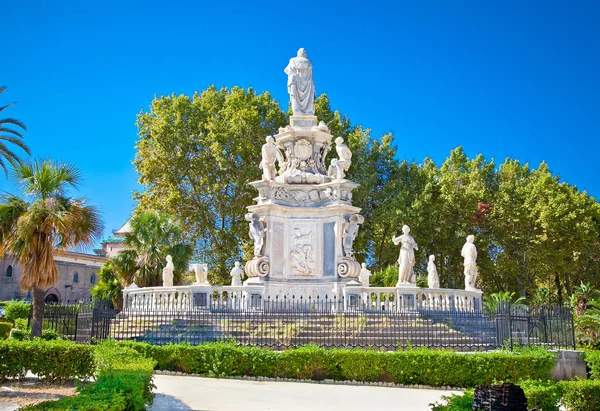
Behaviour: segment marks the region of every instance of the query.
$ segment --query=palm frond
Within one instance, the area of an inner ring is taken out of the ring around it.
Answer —
[[[10,124],[15,125],[23,129],[23,130],[27,130],[27,128],[25,124],[21,121],[17,119],[13,118],[6,118],[4,119],[0,119],[0,124]]]
[[[31,152],[28,146],[20,139],[15,137],[4,135],[0,135],[0,140],[3,140],[11,143],[16,145],[22,149],[28,154],[29,154],[30,156]]]
[[[23,138],[23,135],[19,131],[9,128],[2,127],[2,123],[0,121],[0,132],[4,132],[12,134],[21,138]]]

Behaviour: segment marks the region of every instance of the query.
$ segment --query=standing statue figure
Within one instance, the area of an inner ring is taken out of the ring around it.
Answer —
[[[357,235],[360,223],[361,225],[364,221],[364,217],[358,214],[353,214],[344,225],[343,238],[343,248],[345,257],[352,257],[354,253],[353,250],[353,243]]]
[[[473,235],[469,235],[466,242],[463,247],[460,255],[465,258],[464,259],[465,290],[472,291],[479,291],[475,286],[478,274],[478,270],[476,262],[477,256],[477,249],[473,243],[475,238]]]
[[[288,92],[290,96],[293,114],[295,116],[314,116],[314,102],[315,90],[312,73],[312,62],[307,58],[307,54],[304,48],[300,48],[297,53],[297,57],[291,58],[288,65],[284,70],[288,77]]]
[[[248,213],[244,216],[246,220],[249,221],[249,237],[254,240],[254,254],[256,258],[262,255],[262,250],[264,243],[264,238],[266,234],[266,230],[264,222],[256,213]]]
[[[165,267],[163,268],[162,273],[163,283],[163,287],[173,287],[174,269],[174,265],[172,261],[172,256],[168,254],[166,258],[167,262],[167,263]]]
[[[428,274],[428,288],[433,289],[438,289],[439,287],[439,279],[436,266],[435,263],[435,255],[430,255],[428,264],[427,268]]]
[[[362,285],[364,287],[369,287],[370,285],[370,279],[371,273],[372,272],[367,269],[366,263],[363,262],[361,266],[362,266],[362,268],[359,275],[359,281]]]
[[[276,146],[274,136],[266,136],[266,143],[262,147],[262,159],[258,167],[263,170],[263,174],[262,179],[266,181],[274,180],[277,174],[275,163],[277,161],[281,165],[284,161],[283,156],[278,147]]]
[[[399,270],[399,279],[397,285],[406,284],[415,284],[415,276],[413,270],[415,262],[414,249],[418,250],[418,246],[413,237],[409,235],[410,229],[407,225],[402,226],[403,235],[396,237],[392,239],[395,245],[399,245],[401,242],[401,247],[398,260]]]
[[[232,277],[231,286],[242,286],[242,279],[244,274],[244,270],[243,269],[240,265],[240,261],[236,261],[230,273],[231,279]]]
[[[195,284],[208,284],[207,279],[207,273],[208,271],[207,264],[201,263],[194,263],[189,265],[189,270],[194,272],[195,274],[196,280]]]
[[[345,177],[345,173],[349,168],[351,164],[352,153],[346,144],[345,145],[342,137],[337,137],[335,140],[336,147],[336,151],[338,155],[338,159],[332,159],[331,164],[328,170],[328,175],[335,180],[341,180]]]

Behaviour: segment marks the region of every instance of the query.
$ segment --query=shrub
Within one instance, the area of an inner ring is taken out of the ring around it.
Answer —
[[[43,381],[53,381],[62,382],[74,379],[87,379],[91,377],[94,369],[93,356],[93,346],[79,345],[72,342],[59,340],[53,341],[45,341],[41,339],[23,341],[7,340],[0,341],[0,381],[9,378],[22,378],[28,370],[37,375]]]
[[[449,351],[421,349],[393,352],[381,352],[373,350],[329,349],[313,346],[278,352],[252,347],[237,346],[231,343],[211,343],[195,346],[182,344],[159,346],[128,342],[122,344],[135,350],[146,357],[156,359],[159,369],[216,376],[230,376],[245,375],[318,380],[328,378],[339,380],[384,381],[406,384],[419,384],[437,386],[472,387],[497,381],[517,381],[521,379],[547,380],[554,365],[555,355],[544,350],[524,350],[520,353],[497,352],[489,353],[463,354]]]
[[[23,341],[28,339],[30,334],[29,330],[25,330],[18,328],[13,328],[10,333],[10,339],[13,339],[19,341]]]
[[[548,380],[521,380],[518,384],[524,391],[527,400],[528,408],[534,408],[543,411],[559,411],[559,403],[561,396],[561,392],[559,386],[552,381]]]
[[[5,311],[5,319],[9,321],[14,323],[16,319],[28,319],[31,308],[31,304],[27,303],[23,301],[10,301],[5,303],[4,307]]]
[[[59,338],[57,331],[53,329],[43,329],[41,333],[41,339],[48,341],[51,340],[55,340]]]
[[[155,364],[153,360],[145,358],[132,348],[112,342],[105,342],[97,346],[94,356],[96,367],[96,381],[81,388],[79,394],[74,397],[64,397],[57,401],[47,401],[24,409],[31,411],[51,410],[110,411],[145,411],[147,403],[152,401],[153,397],[151,390],[153,388],[152,375]]]
[[[10,334],[11,329],[13,328],[13,324],[9,322],[0,322],[0,340],[3,340],[8,338]]]
[[[473,403],[473,390],[468,390],[461,395],[453,394],[450,396],[442,396],[441,403],[437,403],[430,404],[432,411],[471,411]]]
[[[600,380],[600,350],[594,351],[586,351],[585,359],[589,373],[589,377],[592,379]]]
[[[570,411],[583,411],[600,410],[600,381],[596,380],[578,380],[574,381],[562,381],[558,383],[559,387],[563,394],[562,393],[561,403]]]

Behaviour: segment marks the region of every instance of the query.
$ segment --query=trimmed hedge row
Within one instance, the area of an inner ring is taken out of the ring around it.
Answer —
[[[11,329],[13,328],[13,324],[9,322],[0,321],[0,340],[6,339],[9,337]]]
[[[139,411],[146,410],[146,404],[152,402],[153,398],[151,391],[153,387],[152,380],[153,371],[156,362],[142,356],[133,349],[118,345],[113,342],[105,342],[96,347],[94,358],[96,366],[96,381],[81,388],[78,395],[73,397],[64,397],[57,401],[48,401],[23,409],[30,411],[63,410],[92,411]]]
[[[254,347],[245,347],[227,343],[211,343],[195,346],[181,344],[158,346],[134,342],[122,342],[121,345],[131,347],[146,357],[157,360],[157,369],[215,376],[256,376],[320,380],[324,379],[349,380],[372,382],[382,381],[403,384],[418,384],[434,386],[473,387],[477,385],[490,384],[498,380],[513,381],[524,379],[534,379],[547,380],[554,365],[555,355],[544,350],[526,350],[520,353],[501,352],[464,354],[448,351],[421,349],[393,352],[341,349],[328,349],[312,346],[278,352]]]
[[[61,382],[74,379],[88,379],[93,375],[94,367],[93,357],[94,347],[81,345],[68,341],[57,340],[53,341],[45,341],[41,339],[19,341],[15,340],[0,340],[0,381],[10,378],[23,378],[28,371],[38,375],[41,380]]]

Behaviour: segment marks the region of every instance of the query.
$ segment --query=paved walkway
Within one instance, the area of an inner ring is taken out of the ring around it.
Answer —
[[[220,411],[233,410],[237,411],[270,410],[300,411],[311,410],[343,411],[356,410],[383,410],[430,411],[428,404],[439,400],[442,395],[450,395],[451,391],[386,387],[303,383],[204,378],[187,376],[155,375],[157,397],[150,411],[182,411],[186,410],[203,411]]]

